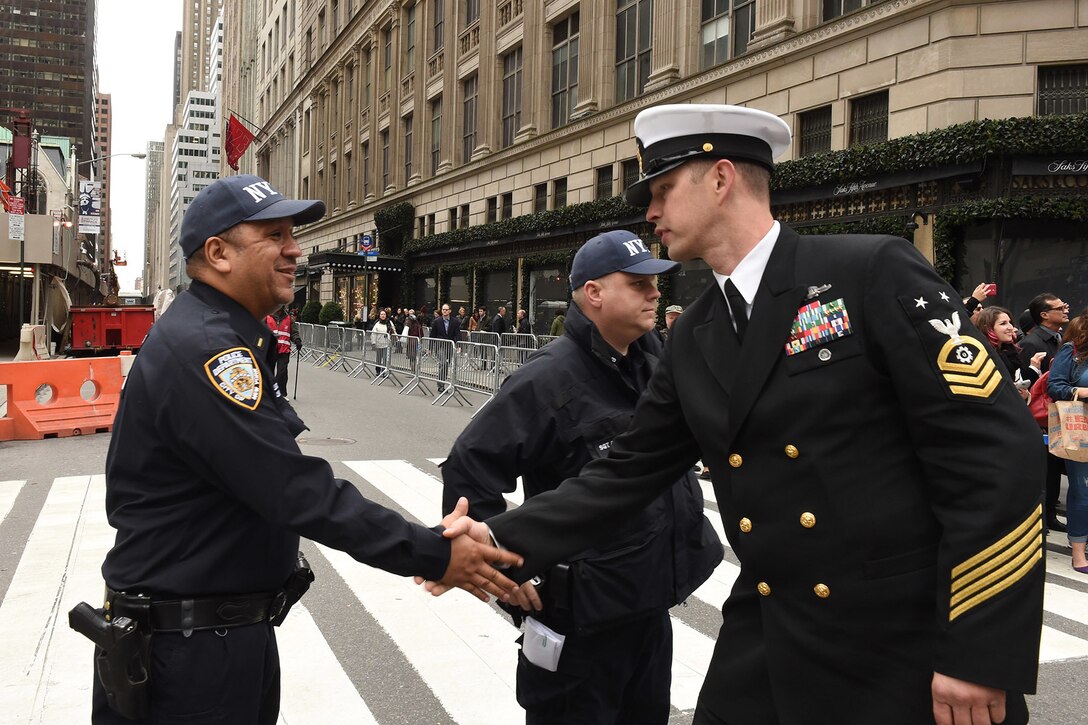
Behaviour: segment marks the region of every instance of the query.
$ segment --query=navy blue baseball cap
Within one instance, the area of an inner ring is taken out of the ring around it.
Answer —
[[[627,230],[615,230],[591,238],[578,250],[573,261],[570,277],[572,290],[580,289],[587,281],[600,278],[617,271],[640,275],[651,275],[670,274],[679,270],[681,266],[679,262],[654,258],[640,237]]]
[[[242,222],[286,218],[291,218],[295,225],[313,222],[324,216],[326,208],[324,202],[319,200],[291,200],[284,197],[266,181],[255,175],[234,175],[217,180],[198,193],[186,211],[182,222],[180,245],[186,259],[203,246],[208,238],[219,234]]]

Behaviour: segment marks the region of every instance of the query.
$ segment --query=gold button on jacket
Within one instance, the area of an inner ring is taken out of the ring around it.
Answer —
[[[799,455],[799,451],[797,447],[791,444],[785,446],[784,450],[786,455],[791,458],[797,458]]]
[[[830,591],[829,587],[824,584],[820,583],[815,585],[813,589],[816,595],[820,598],[828,598],[830,595]]]
[[[763,596],[769,596],[771,593],[771,587],[765,582],[759,582],[757,586],[758,592]]]
[[[800,517],[800,524],[805,528],[813,528],[816,524],[816,519],[815,515],[809,512],[803,512]]]
[[[740,468],[743,462],[742,457],[738,454],[734,453],[729,456],[728,461],[730,466],[736,468]]]
[[[746,533],[750,532],[752,528],[752,524],[751,520],[745,517],[740,519],[739,524],[739,528],[741,532]]]

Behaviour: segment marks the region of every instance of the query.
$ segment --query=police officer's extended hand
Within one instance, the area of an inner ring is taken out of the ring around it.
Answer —
[[[937,725],[986,725],[1004,722],[1006,714],[1006,691],[974,683],[960,680],[935,672],[932,680],[933,712]]]
[[[453,511],[441,521],[446,528],[443,535],[451,539],[451,554],[450,563],[442,579],[438,582],[425,582],[425,586],[432,595],[439,596],[454,587],[462,588],[483,601],[489,601],[490,594],[508,601],[517,588],[516,584],[496,569],[494,565],[520,566],[524,560],[517,554],[494,547],[487,526],[466,516],[469,502],[462,496]]]
[[[536,588],[531,581],[527,581],[518,586],[517,591],[511,595],[509,602],[520,607],[527,612],[540,612],[543,608],[542,601]]]

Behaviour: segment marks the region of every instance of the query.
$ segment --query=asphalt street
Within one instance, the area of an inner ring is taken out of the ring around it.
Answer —
[[[369,569],[309,542],[303,547],[319,576],[292,626],[281,634],[281,651],[309,664],[296,672],[285,662],[283,722],[307,722],[324,707],[334,721],[393,723],[440,723],[515,722],[520,719],[512,691],[516,631],[498,611],[452,595],[433,601],[399,579]],[[401,395],[392,383],[374,387],[366,377],[355,378],[302,362],[293,404],[310,429],[298,437],[302,451],[328,459],[336,475],[349,480],[370,497],[430,526],[441,518],[437,466],[484,397],[468,392],[471,408],[451,400],[443,407],[430,405],[433,399],[419,394]],[[110,537],[101,510],[102,480],[109,433],[90,436],[0,444],[0,637],[9,643],[5,613],[16,613],[25,593],[45,588],[42,601],[95,600],[101,593],[93,587],[49,595],[49,568],[39,563],[40,528],[58,519],[60,489],[74,487],[85,503],[77,514],[63,515],[64,523],[80,522],[59,549],[70,563],[53,579],[90,582]],[[1088,577],[1070,572],[1064,538],[1052,535],[1049,543],[1046,629],[1039,695],[1030,699],[1034,723],[1062,724],[1088,721],[1088,699],[1083,692],[1088,653]],[[40,635],[26,646],[28,665],[7,664],[0,682],[0,705],[16,717],[10,722],[66,722],[85,705],[89,653],[82,654],[86,666],[62,678],[65,646],[50,655],[42,641],[85,643],[43,614]],[[688,723],[720,618],[718,607],[735,574],[735,556],[728,550],[719,574],[685,605],[672,611],[677,637],[671,724]],[[40,669],[39,694],[27,700],[26,678]],[[426,642],[418,641],[433,619],[443,621]],[[717,520],[716,506],[708,488],[708,515]],[[483,692],[487,692],[488,710],[476,709]],[[44,583],[31,581],[31,563]],[[295,365],[287,389],[295,393]],[[15,661],[20,650],[18,643],[10,645]],[[99,538],[79,533],[84,526]],[[473,621],[471,628],[450,623]]]

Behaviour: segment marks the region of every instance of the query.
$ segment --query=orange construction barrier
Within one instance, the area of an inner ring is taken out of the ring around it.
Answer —
[[[118,357],[0,362],[0,385],[7,388],[7,414],[0,419],[0,440],[31,440],[106,432],[111,430],[118,406],[122,383],[121,361]]]

